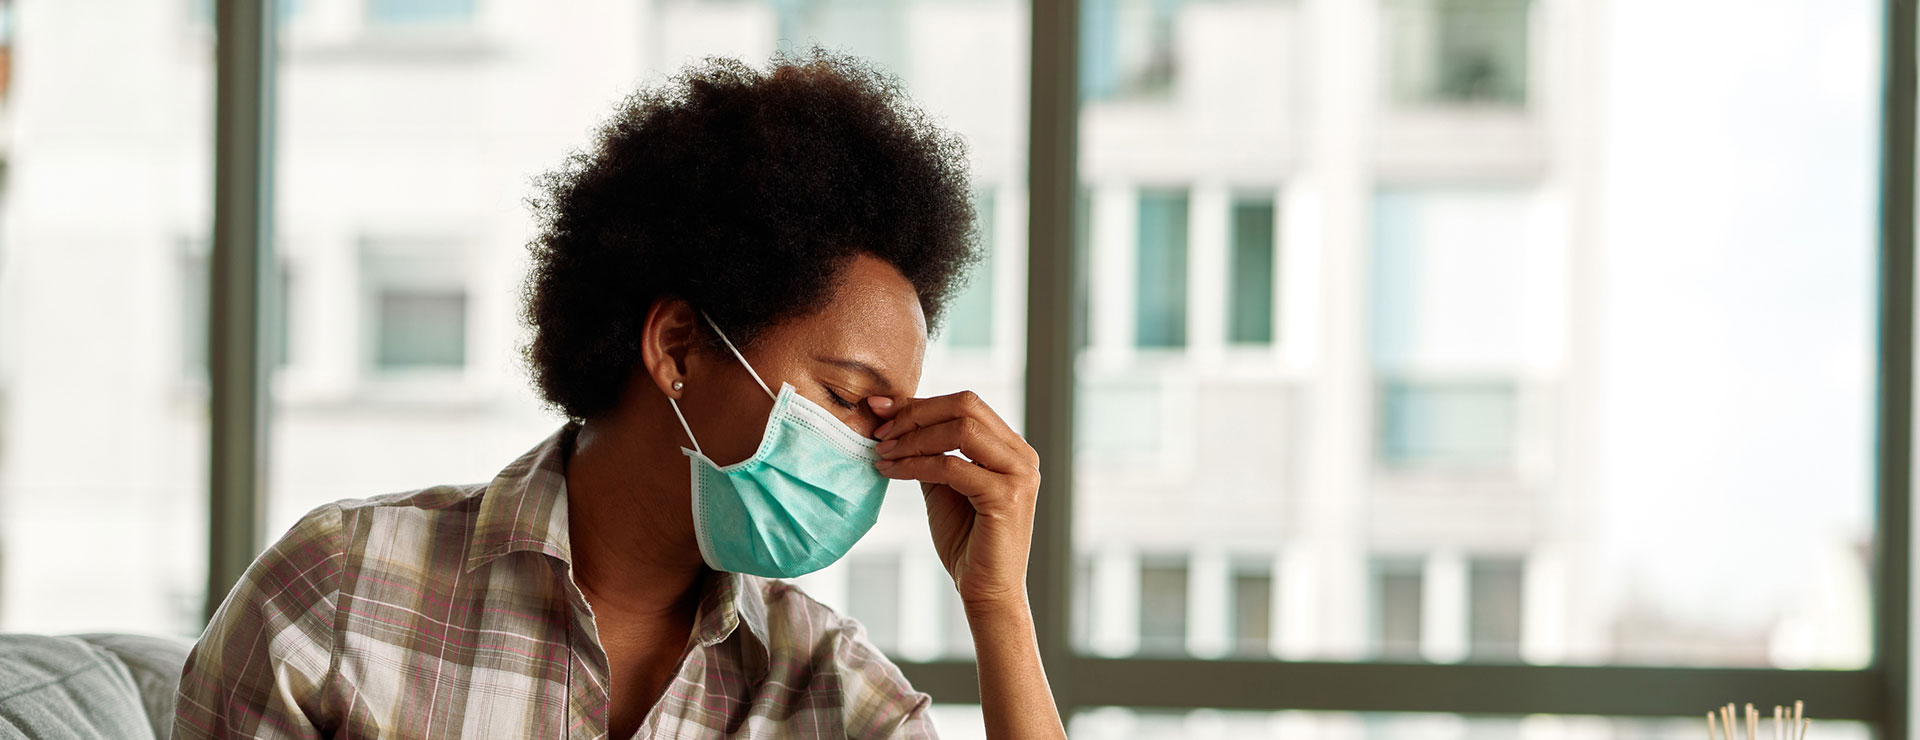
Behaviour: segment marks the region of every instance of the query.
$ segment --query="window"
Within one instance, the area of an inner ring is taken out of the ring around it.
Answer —
[[[465,364],[466,296],[462,292],[396,288],[383,288],[378,291],[376,312],[377,337],[376,366],[384,371],[418,368],[459,368]]]
[[[1251,657],[1270,657],[1272,641],[1272,619],[1273,581],[1270,569],[1266,565],[1254,566],[1243,565],[1232,573],[1231,593],[1232,603],[1232,652],[1237,655]]]
[[[848,613],[862,624],[870,640],[884,651],[893,652],[899,648],[901,627],[901,593],[900,584],[901,570],[898,558],[889,555],[870,554],[849,559],[847,569],[849,584]]]
[[[995,220],[994,211],[996,200],[991,189],[982,189],[976,193],[974,204],[977,220],[976,226],[982,258],[972,269],[969,282],[960,294],[954,298],[948,309],[948,321],[945,333],[946,342],[952,347],[983,348],[992,345],[994,288]]]
[[[1183,191],[1145,191],[1140,194],[1137,236],[1137,274],[1135,342],[1142,348],[1177,348],[1185,345],[1187,326],[1187,277],[1188,197]]]
[[[462,252],[454,242],[436,240],[366,240],[361,248],[362,278],[368,303],[366,324],[373,372],[389,374],[422,371],[458,371],[466,366],[468,350],[468,297]]]
[[[964,605],[954,590],[944,590],[942,602],[945,606],[944,613],[944,635],[943,654],[947,657],[954,658],[971,659],[974,654],[974,644]]]
[[[1031,25],[1024,0],[656,2],[625,8],[618,23],[525,0],[487,0],[485,15],[541,22],[495,24],[484,54],[396,53],[432,34],[392,33],[374,48],[350,42],[361,29],[477,26],[481,2],[359,0],[346,7],[288,1],[303,8],[280,55],[274,229],[301,249],[293,276],[300,393],[274,388],[268,537],[318,502],[487,476],[556,427],[515,372],[514,290],[529,228],[524,183],[603,116],[610,93],[710,52],[755,58],[811,38],[883,61],[919,101],[971,143],[976,183],[996,183],[986,351],[956,351],[928,363],[923,394],[972,387],[1041,439],[1068,425],[1043,504],[1067,502],[1071,521],[1034,542],[1041,622],[1076,624],[1075,637],[1041,636],[1074,680],[1067,708],[1075,737],[1698,738],[1697,706],[1637,683],[1820,690],[1840,705],[1814,736],[1863,739],[1905,708],[1881,698],[1912,660],[1876,649],[1874,622],[1912,591],[1876,578],[1876,553],[1909,545],[1910,522],[1877,520],[1875,493],[1907,498],[1875,434],[1905,378],[1878,353],[1911,350],[1911,337],[1880,335],[1878,287],[1893,307],[1912,297],[1912,275],[1881,275],[1879,216],[1910,218],[1911,161],[1883,160],[1881,127],[1906,151],[1912,90],[1883,80],[1882,60],[1912,61],[1914,36],[1877,2],[1538,3],[1492,0],[1342,2],[1087,0],[1080,17]],[[206,547],[206,405],[180,373],[202,314],[174,240],[209,224],[211,45],[190,3],[1,3],[9,55],[0,160],[0,630],[198,632]],[[896,655],[916,686],[955,703],[976,689],[942,612],[916,497],[903,490],[864,545],[897,556]],[[1470,690],[1474,715],[1348,712],[1458,686],[1459,660],[1513,685],[1604,687],[1577,695],[1586,716],[1541,715],[1538,697]],[[380,370],[383,290],[413,301],[414,333],[460,338],[462,365]],[[1216,678],[1225,673],[1283,684],[1345,674],[1367,681],[1265,698]],[[1023,325],[1068,336],[1076,356],[1024,358]],[[366,233],[457,236],[440,247],[361,248]],[[1032,310],[1026,279],[1084,311],[1067,318]],[[820,582],[848,611],[857,588],[853,559]],[[1063,33],[1082,33],[1079,80],[1051,63]],[[1031,132],[1036,182],[1074,182],[1082,197],[1025,192]],[[1076,230],[1029,253],[1023,218]],[[1223,553],[1276,552],[1270,568],[1221,564]],[[1264,587],[1271,663],[1253,659]],[[1058,249],[1073,249],[1082,273],[1043,269]],[[1296,704],[1247,712],[1207,708],[1225,700]],[[1904,264],[1904,227],[1895,228],[1887,264]],[[1077,125],[1068,144],[1032,121]],[[1023,407],[1027,377],[1051,393]],[[90,46],[82,36],[156,42]],[[1439,665],[1326,665],[1379,659]]]
[[[96,4],[0,2],[0,174],[0,459],[0,632],[72,633],[123,631],[191,638],[202,630],[208,559],[208,403],[204,385],[192,382],[205,357],[208,290],[181,235],[211,233],[212,55],[185,53],[175,38],[194,33],[183,4],[120,2]]]
[[[1229,341],[1238,344],[1268,344],[1274,341],[1275,231],[1275,209],[1271,199],[1234,202],[1232,213],[1231,255],[1228,275],[1229,291]]]
[[[300,246],[299,379],[275,388],[268,470],[268,535],[278,535],[303,512],[328,501],[489,478],[564,422],[541,407],[523,370],[519,296],[535,216],[526,208],[531,176],[560,166],[635,84],[652,84],[707,55],[733,56],[761,66],[775,53],[820,44],[877,62],[929,116],[966,140],[984,256],[972,283],[948,309],[949,324],[926,360],[919,396],[973,389],[1019,428],[1024,370],[1024,323],[1005,317],[1025,302],[1025,283],[995,279],[1025,260],[1026,1],[1022,0],[746,0],[738,2],[654,2],[575,12],[532,0],[359,0],[345,11],[310,2],[311,34],[283,33],[279,49],[275,226],[283,238]],[[857,615],[886,650],[902,660],[971,660],[970,639],[949,579],[930,556],[923,501],[912,484],[901,484],[860,548],[804,586],[837,609]],[[484,29],[484,49],[446,38]]]
[[[1491,662],[1511,662],[1519,660],[1522,637],[1524,564],[1521,560],[1480,559],[1472,562],[1469,575],[1470,610],[1470,656],[1473,660]]]
[[[1528,89],[1529,0],[1385,0],[1389,80],[1394,102],[1417,104],[1478,104],[1517,105],[1525,103]]]
[[[1373,637],[1374,653],[1379,657],[1391,660],[1416,660],[1420,658],[1424,631],[1425,580],[1423,562],[1415,560],[1388,559],[1376,562],[1373,575]]]
[[[463,24],[471,21],[475,12],[476,0],[367,0],[366,15],[369,25],[382,26],[442,25]]]
[[[1518,411],[1517,394],[1512,382],[1424,382],[1386,381],[1381,389],[1380,454],[1383,465],[1399,468],[1415,466],[1492,469],[1511,466],[1515,456]]]
[[[1140,606],[1139,643],[1141,652],[1147,654],[1177,654],[1186,652],[1188,628],[1188,566],[1182,559],[1146,560],[1140,571]]]
[[[1182,0],[1086,0],[1080,7],[1088,37],[1081,50],[1081,87],[1083,96],[1091,100],[1163,97],[1170,93],[1177,71],[1175,24]]]

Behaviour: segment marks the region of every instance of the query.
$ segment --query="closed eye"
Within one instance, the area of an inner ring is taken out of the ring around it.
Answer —
[[[857,408],[858,403],[844,399],[831,388],[823,385],[823,388],[833,403],[845,409],[852,410]]]

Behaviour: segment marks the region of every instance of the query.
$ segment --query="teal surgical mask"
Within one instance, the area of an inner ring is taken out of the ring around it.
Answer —
[[[714,569],[775,578],[790,578],[816,571],[840,559],[875,524],[889,480],[875,469],[877,441],[861,436],[821,406],[799,395],[791,385],[784,382],[778,394],[774,394],[709,317],[707,322],[775,403],[757,450],[745,460],[721,467],[702,452],[674,398],[668,398],[695,448],[682,450],[690,460],[692,506],[697,539],[704,561]]]

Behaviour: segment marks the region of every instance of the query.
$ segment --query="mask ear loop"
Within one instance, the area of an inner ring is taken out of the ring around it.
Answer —
[[[693,446],[696,453],[704,454],[697,442],[687,421],[677,405],[677,401],[673,397],[669,396],[670,405],[682,425],[684,430]]]
[[[756,382],[771,399],[777,400],[777,396],[758,375],[740,352],[706,313],[702,310],[701,314],[727,347],[746,369]]]
[[[777,401],[777,397],[768,387],[744,357],[719,328],[713,320],[702,310],[701,315],[756,382],[769,396]],[[670,405],[693,446],[696,453],[704,454],[692,432],[691,428],[677,404],[677,400],[669,396]]]

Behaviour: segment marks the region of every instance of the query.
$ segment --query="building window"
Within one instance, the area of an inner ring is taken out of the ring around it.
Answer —
[[[913,5],[895,0],[771,0],[779,46],[782,51],[803,51],[815,44],[838,49],[858,49],[861,57],[878,68],[903,77],[912,78],[910,66],[914,56],[909,45],[908,19]]]
[[[944,642],[943,649],[945,656],[953,658],[973,658],[975,654],[974,645],[964,603],[953,588],[941,588],[942,595],[941,599],[945,606]]]
[[[1529,0],[1387,0],[1386,17],[1389,88],[1395,102],[1417,104],[1477,104],[1522,105],[1527,93],[1528,20]]]
[[[1420,560],[1404,559],[1376,560],[1373,576],[1373,639],[1378,657],[1391,660],[1418,660],[1422,635],[1423,568]]]
[[[1515,383],[1508,381],[1404,381],[1389,379],[1381,384],[1378,452],[1383,466],[1392,467],[1505,468],[1513,464],[1517,442],[1518,398]]]
[[[1092,557],[1085,555],[1075,557],[1070,594],[1069,615],[1071,626],[1071,641],[1075,649],[1082,651],[1092,650],[1094,625],[1093,616],[1094,574]]]
[[[1274,340],[1275,244],[1275,206],[1272,198],[1234,203],[1232,211],[1229,276],[1229,342],[1243,344],[1269,344]]]
[[[1524,562],[1516,559],[1474,560],[1469,571],[1470,608],[1469,619],[1471,660],[1484,662],[1515,662],[1519,661],[1523,613]]]
[[[1149,559],[1142,562],[1140,581],[1140,654],[1177,654],[1185,652],[1187,632],[1188,568],[1184,558]]]
[[[1081,88],[1083,99],[1096,101],[1114,99],[1167,97],[1171,92],[1176,70],[1175,21],[1182,0],[1085,0],[1082,5]]]
[[[1136,293],[1136,344],[1143,348],[1177,348],[1186,346],[1189,196],[1185,190],[1172,191],[1146,191],[1140,194],[1138,214]]]
[[[470,303],[462,242],[449,239],[385,238],[363,240],[360,256],[365,305],[365,350],[374,371],[390,373],[460,370],[466,367]]]
[[[461,25],[471,22],[475,13],[476,0],[368,0],[366,8],[367,23],[372,26],[432,26]]]
[[[1272,628],[1272,608],[1273,580],[1270,567],[1244,567],[1237,568],[1232,576],[1231,595],[1233,601],[1230,613],[1233,620],[1230,633],[1233,653],[1244,657],[1266,657],[1270,655]]]
[[[898,559],[891,555],[870,555],[848,559],[848,613],[864,627],[870,641],[885,652],[892,653],[897,649],[899,641],[900,613],[900,567]]]
[[[990,346],[992,341],[993,305],[994,290],[993,275],[997,244],[994,238],[995,220],[994,209],[996,200],[991,189],[981,189],[975,197],[976,228],[981,259],[972,267],[970,280],[949,306],[945,336],[949,345],[954,347],[981,348]]]
[[[383,370],[426,368],[461,368],[465,365],[467,297],[463,291],[423,289],[385,288],[378,293],[376,313],[377,334],[376,365]]]

